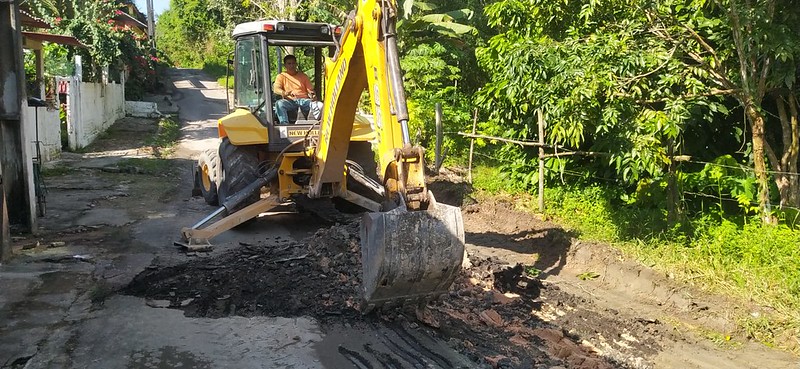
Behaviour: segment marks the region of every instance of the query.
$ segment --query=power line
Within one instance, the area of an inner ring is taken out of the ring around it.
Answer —
[[[720,167],[727,168],[742,170],[746,171],[755,172],[756,169],[745,166],[735,166],[723,164],[707,162],[692,160],[686,160],[683,162],[712,165]],[[800,175],[800,173],[794,173],[790,172],[778,171],[765,170],[766,173],[776,174],[791,175],[795,176]]]
[[[682,191],[682,193],[696,196],[709,198],[722,201],[726,201],[740,203],[739,199],[721,197],[705,193],[699,193],[688,191]],[[780,209],[787,209],[796,210],[800,211],[800,208],[793,207],[783,205],[785,206],[780,206]],[[757,206],[760,204],[752,201],[748,201],[748,204],[751,205]]]

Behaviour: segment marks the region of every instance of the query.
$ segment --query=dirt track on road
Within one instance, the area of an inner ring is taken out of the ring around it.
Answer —
[[[69,174],[49,178],[53,209],[42,235],[19,240],[17,247],[28,247],[18,267],[60,265],[63,287],[73,289],[70,303],[41,309],[45,317],[56,311],[64,316],[31,331],[22,324],[34,318],[26,304],[0,304],[8,348],[14,344],[14,335],[50,334],[34,342],[36,349],[18,351],[0,360],[1,367],[101,367],[210,367],[397,368],[797,368],[797,358],[746,340],[727,318],[734,309],[749,309],[674,281],[665,275],[628,260],[610,246],[580,241],[558,225],[516,209],[513,199],[494,198],[476,201],[457,172],[436,176],[430,186],[439,201],[462,207],[470,263],[445,296],[424,308],[392,307],[362,315],[358,295],[360,279],[358,223],[330,224],[309,215],[291,213],[261,218],[217,238],[214,252],[187,254],[172,246],[182,228],[213,210],[198,199],[189,197],[191,159],[199,149],[213,143],[211,117],[194,110],[191,122],[184,119],[184,137],[167,171],[114,173],[114,156],[83,154],[69,165]],[[174,95],[205,97],[207,83],[201,73],[181,71],[174,78],[195,82],[177,85]],[[137,133],[148,134],[146,129],[120,130],[127,140],[110,135],[97,145],[106,153],[136,146]],[[52,299],[47,270],[27,299]],[[91,264],[75,259],[74,255],[92,255]],[[718,336],[731,335],[731,341],[714,342]],[[177,99],[188,107],[202,102]],[[51,248],[52,242],[64,242],[67,246]]]

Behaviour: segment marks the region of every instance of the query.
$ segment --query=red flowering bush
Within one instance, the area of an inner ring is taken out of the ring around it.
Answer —
[[[74,36],[87,47],[75,49],[83,58],[84,81],[100,81],[103,67],[108,65],[112,76],[119,75],[115,71],[125,71],[128,75],[126,81],[126,98],[139,98],[144,92],[152,90],[156,87],[159,74],[164,68],[164,64],[158,56],[151,53],[149,40],[144,32],[119,23],[116,19],[124,13],[118,2],[106,0],[85,1],[84,6],[77,7],[71,17],[53,16],[48,17],[56,27],[57,32]]]

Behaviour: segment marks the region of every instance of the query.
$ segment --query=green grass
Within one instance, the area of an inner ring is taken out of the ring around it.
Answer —
[[[172,160],[159,158],[127,158],[120,161],[116,166],[123,172],[137,174],[160,175],[165,175],[173,173],[176,168]]]
[[[225,87],[226,85],[226,77],[224,76],[217,79],[217,82],[220,86]],[[232,89],[234,83],[233,76],[230,76],[227,80],[227,88]]]
[[[227,71],[226,65],[219,62],[210,62],[206,61],[201,69],[212,78],[216,80],[219,85],[225,87],[226,85],[226,73],[231,73],[227,79],[227,88],[233,88],[233,79],[232,71]]]
[[[63,165],[58,165],[51,167],[42,166],[42,175],[45,177],[51,177],[62,176],[68,174],[72,172],[72,168]]]
[[[164,158],[170,154],[181,135],[180,126],[176,121],[169,118],[162,118],[159,122],[157,131],[154,136],[147,140],[146,144],[153,147],[155,158],[130,158],[122,160],[118,165],[119,169],[125,172],[156,175],[163,175],[172,173],[174,170],[174,166],[171,160]]]
[[[611,244],[645,264],[674,275],[679,279],[697,284],[707,290],[740,299],[744,303],[753,303],[766,308],[756,316],[745,312],[738,319],[740,333],[774,347],[800,352],[800,344],[796,337],[800,336],[800,232],[785,226],[763,225],[756,220],[744,217],[726,218],[714,213],[699,215],[673,227],[667,224],[665,210],[627,204],[619,199],[623,194],[619,188],[594,186],[548,188],[545,192],[546,214],[577,233],[583,239],[605,242]],[[519,196],[521,190],[504,182],[502,173],[495,168],[479,167],[473,171],[473,187],[487,195],[514,194],[519,206],[528,210],[537,209],[534,196]]]
[[[473,187],[476,189],[491,195],[503,193],[512,194],[518,194],[524,192],[520,187],[510,185],[513,183],[500,171],[496,168],[484,166],[475,166],[472,171],[473,183]]]
[[[159,126],[156,134],[146,142],[147,145],[155,147],[157,156],[164,156],[170,153],[173,147],[180,137],[180,127],[178,123],[170,118],[164,118],[159,121]]]

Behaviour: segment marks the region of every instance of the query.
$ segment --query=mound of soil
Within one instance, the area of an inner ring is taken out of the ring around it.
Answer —
[[[136,277],[124,291],[130,294],[145,297],[152,300],[169,301],[169,306],[184,309],[186,316],[209,317],[215,318],[233,315],[248,316],[312,316],[322,319],[329,316],[359,316],[357,300],[360,272],[358,256],[357,223],[321,229],[312,237],[300,243],[279,237],[252,245],[242,245],[237,249],[217,257],[196,259],[182,264],[161,269],[148,269]]]

